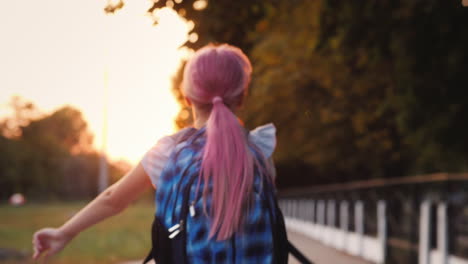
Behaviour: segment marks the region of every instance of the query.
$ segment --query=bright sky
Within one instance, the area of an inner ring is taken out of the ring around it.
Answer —
[[[186,41],[189,27],[172,9],[159,10],[160,22],[158,26],[152,26],[152,21],[145,13],[152,1],[126,1],[125,7],[114,15],[107,15],[102,11],[107,1],[85,0],[81,1],[61,0],[21,1],[0,1],[0,104],[5,105],[13,95],[19,95],[36,104],[41,110],[49,112],[67,104],[77,108],[82,111],[95,137],[95,146],[101,148],[102,138],[105,72],[107,68],[109,78],[108,85],[108,132],[107,149],[111,160],[126,159],[134,164],[162,136],[174,132],[174,119],[179,107],[170,90],[170,79],[177,68],[181,57],[187,56],[188,51],[176,49]]]

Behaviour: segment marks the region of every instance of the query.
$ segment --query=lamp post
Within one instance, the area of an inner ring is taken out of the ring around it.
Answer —
[[[108,122],[108,105],[109,77],[109,51],[108,49],[110,44],[106,44],[104,52],[105,52],[104,60],[105,58],[104,73],[104,81],[103,85],[104,90],[103,99],[103,114],[102,137],[102,143],[100,155],[99,171],[98,184],[98,192],[101,193],[108,187],[109,183],[109,174],[107,154],[107,144]],[[122,0],[114,4],[112,0],[107,0],[107,3],[104,9],[105,14],[110,16],[114,14],[117,10],[121,9],[124,5]],[[108,33],[109,31],[109,21],[106,21],[105,26],[105,32]]]
[[[109,183],[109,177],[107,157],[107,135],[108,113],[108,95],[109,75],[108,71],[107,58],[108,52],[106,52],[106,62],[104,72],[104,94],[103,115],[102,138],[102,144],[100,156],[99,176],[98,181],[98,190],[100,194],[103,191],[108,187]]]

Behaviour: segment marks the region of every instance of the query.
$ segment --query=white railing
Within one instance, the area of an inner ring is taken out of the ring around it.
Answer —
[[[282,199],[279,204],[285,216],[286,225],[288,229],[305,235],[326,245],[336,249],[378,264],[386,263],[387,241],[387,208],[386,203],[383,199],[377,202],[377,236],[366,235],[364,231],[365,212],[364,203],[359,200],[352,203],[348,201],[302,199]],[[442,202],[437,204],[437,245],[435,249],[431,249],[430,244],[432,223],[430,218],[432,205],[431,201],[423,201],[420,206],[419,235],[419,264],[468,264],[468,260],[457,257],[449,254],[448,249],[447,214],[447,205]],[[353,205],[354,225],[349,226],[350,205]]]
[[[420,221],[419,260],[419,264],[468,264],[468,260],[451,255],[448,252],[448,241],[447,218],[447,206],[445,202],[440,202],[436,204],[437,208],[437,213],[436,230],[437,234],[436,249],[430,249],[431,232],[430,231],[433,224],[430,217],[432,208],[432,202],[426,200],[421,203],[420,210]]]

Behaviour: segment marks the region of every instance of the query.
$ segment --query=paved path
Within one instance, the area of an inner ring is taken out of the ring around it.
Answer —
[[[318,242],[298,233],[288,231],[288,236],[290,241],[307,257],[315,264],[372,264],[359,258],[354,257],[333,249],[325,246]],[[290,254],[289,260],[289,264],[301,264]],[[121,264],[141,264],[143,261],[128,261],[130,262],[120,263]]]
[[[288,231],[288,237],[292,244],[293,244],[307,257],[315,264],[370,264],[372,263],[349,255],[328,247],[306,236],[294,232]],[[289,264],[301,264],[290,254],[289,260]]]

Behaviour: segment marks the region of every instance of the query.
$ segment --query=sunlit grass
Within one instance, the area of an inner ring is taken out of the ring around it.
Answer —
[[[150,229],[154,211],[153,205],[149,203],[139,203],[130,207],[124,212],[97,225],[82,233],[77,237],[58,255],[50,263],[118,263],[122,261],[143,259],[150,248]],[[9,248],[24,252],[30,256],[32,252],[31,240],[33,234],[37,229],[48,226],[55,227],[61,224],[83,206],[85,203],[56,203],[52,204],[32,204],[17,208],[4,205],[0,205],[0,248]],[[25,259],[20,261],[10,261],[6,263],[25,263]]]

